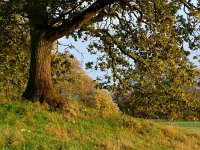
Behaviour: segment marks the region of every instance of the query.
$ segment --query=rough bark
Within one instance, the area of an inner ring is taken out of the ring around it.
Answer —
[[[29,78],[28,84],[26,89],[23,95],[23,97],[30,100],[34,102],[39,101],[41,104],[45,101],[50,105],[54,107],[60,107],[61,103],[61,98],[59,98],[53,88],[52,80],[51,75],[51,53],[53,42],[49,41],[45,38],[45,34],[38,31],[32,31],[31,34],[31,60]]]

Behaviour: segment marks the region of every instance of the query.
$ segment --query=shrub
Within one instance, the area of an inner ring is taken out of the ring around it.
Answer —
[[[95,91],[94,96],[91,100],[90,98],[89,105],[89,106],[94,108],[97,109],[98,109],[106,113],[107,114],[113,114],[118,112],[118,108],[116,104],[114,103],[110,94],[108,91],[101,89],[99,89]]]

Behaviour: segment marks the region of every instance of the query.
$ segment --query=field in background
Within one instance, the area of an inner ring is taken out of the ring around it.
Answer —
[[[200,131],[200,121],[177,121],[173,122],[161,121],[154,121],[160,123],[162,125],[169,125],[175,127],[187,129],[191,129],[198,130]]]

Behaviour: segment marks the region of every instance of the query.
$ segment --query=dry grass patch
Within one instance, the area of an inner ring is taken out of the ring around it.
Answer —
[[[47,124],[44,128],[44,130],[53,135],[53,137],[57,140],[63,141],[67,142],[67,128],[66,126],[62,126],[57,124],[54,124],[50,123],[52,124]]]
[[[23,132],[17,129],[13,130],[14,129],[5,128],[1,130],[1,140],[0,145],[4,146],[11,145],[13,147],[15,147],[24,143],[25,141],[24,137],[23,136]]]

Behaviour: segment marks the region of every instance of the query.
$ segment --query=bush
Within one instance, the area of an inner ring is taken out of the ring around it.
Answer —
[[[114,103],[110,94],[108,91],[101,89],[99,89],[95,91],[94,96],[92,99],[90,99],[89,103],[88,103],[90,107],[94,107],[92,108],[98,109],[106,113],[107,114],[113,114],[118,112],[118,108],[116,104]]]
[[[181,93],[176,93],[176,97],[172,97],[171,95],[166,95],[159,93],[162,95],[156,94],[147,96],[143,95],[133,95],[128,97],[128,99],[123,99],[118,101],[118,104],[121,110],[126,113],[132,116],[141,118],[156,119],[164,119],[171,120],[171,121],[180,119],[191,120],[200,120],[200,102],[193,94],[189,93],[179,94]]]

